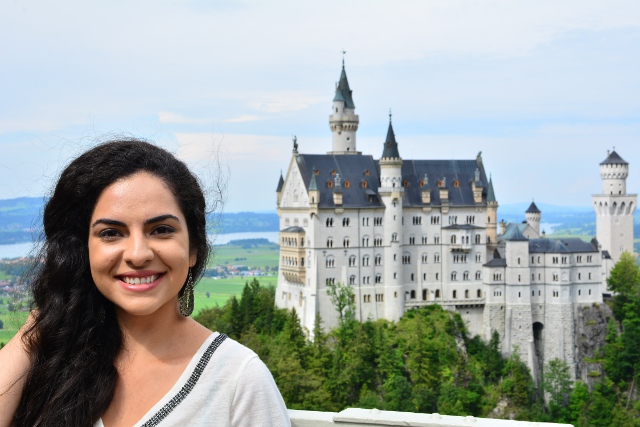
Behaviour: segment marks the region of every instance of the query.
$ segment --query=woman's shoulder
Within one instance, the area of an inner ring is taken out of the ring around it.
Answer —
[[[25,377],[30,367],[31,363],[29,354],[24,342],[24,335],[32,323],[32,317],[30,316],[26,323],[19,331],[0,351],[0,364],[3,368],[0,372],[0,427],[9,426],[19,403],[24,385]]]

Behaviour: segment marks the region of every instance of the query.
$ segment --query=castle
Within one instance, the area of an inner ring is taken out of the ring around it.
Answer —
[[[626,194],[627,163],[613,150],[600,165],[604,193],[592,196],[597,218],[597,238],[587,243],[578,238],[552,239],[540,234],[541,212],[534,203],[526,210],[524,223],[498,224],[498,204],[491,179],[487,175],[481,153],[473,160],[411,160],[402,157],[390,117],[380,159],[357,151],[356,138],[359,120],[343,63],[340,79],[336,87],[329,123],[332,134],[332,150],[323,155],[299,153],[296,140],[286,176],[281,175],[277,188],[277,209],[280,220],[280,264],[275,303],[281,308],[295,308],[303,326],[311,334],[317,313],[321,316],[325,328],[337,326],[337,314],[327,293],[327,284],[350,284],[354,293],[356,318],[361,321],[381,318],[397,321],[407,309],[434,303],[459,312],[472,334],[478,334],[488,341],[495,330],[500,334],[503,354],[508,355],[516,348],[537,379],[544,364],[555,358],[563,359],[575,370],[575,314],[580,306],[603,302],[608,272],[624,251],[633,251],[633,216],[638,196]]]

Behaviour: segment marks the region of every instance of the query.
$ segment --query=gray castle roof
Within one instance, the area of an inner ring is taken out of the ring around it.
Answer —
[[[528,209],[527,208],[526,213],[541,213],[541,212],[537,207],[534,202],[532,202]]]
[[[489,188],[487,194],[487,202],[495,202],[497,201],[495,195],[493,186],[492,181],[492,180],[490,177],[489,184]]]
[[[398,145],[396,141],[394,131],[390,120],[389,124],[387,136],[384,145],[383,153],[382,154],[382,158],[400,158],[399,150],[398,149]]]
[[[355,105],[352,98],[352,92],[350,89],[345,70],[344,65],[343,65],[341,74],[339,82],[336,88],[336,92],[333,101],[343,101],[345,104],[345,108],[350,108],[355,109]]]
[[[282,189],[284,184],[284,180],[281,172],[276,192],[281,192]]]
[[[628,165],[628,162],[627,162],[619,156],[615,150],[613,150],[604,161],[600,163],[600,165],[611,164],[613,164]]]
[[[523,234],[519,227],[513,227],[510,236],[506,237],[505,235],[505,240],[510,241],[526,241],[528,240]]]
[[[529,240],[529,252],[532,253],[585,253],[583,252],[597,253],[598,249],[592,243],[586,242],[579,238],[547,239],[549,238],[539,238]]]
[[[297,226],[291,226],[281,230],[281,232],[296,233],[305,233],[305,232],[304,228]]]
[[[493,255],[493,259],[483,265],[483,266],[490,267],[505,267],[507,266],[506,259],[503,259],[497,249],[495,249]]]
[[[383,207],[378,191],[380,185],[379,162],[369,155],[298,154],[296,160],[306,188],[310,190],[314,177],[320,194],[319,207],[335,207],[333,199],[333,188],[329,187],[329,181],[333,181],[335,177],[332,172],[339,173],[342,181],[343,207],[347,208],[370,207]],[[404,187],[403,206],[423,207],[420,183],[426,176],[431,187],[431,206],[440,206],[441,202],[437,182],[445,178],[447,183],[449,203],[452,206],[475,206],[471,183],[475,177],[475,170],[479,167],[481,179],[486,182],[485,169],[474,160],[404,160],[401,172],[402,178],[408,185]],[[487,192],[483,188],[483,198],[486,202]],[[317,176],[313,172],[314,165],[318,171]],[[459,186],[454,186],[457,179]]]

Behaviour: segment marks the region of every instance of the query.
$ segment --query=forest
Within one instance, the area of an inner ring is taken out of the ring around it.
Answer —
[[[582,382],[573,383],[567,363],[553,359],[544,369],[542,385],[535,387],[530,373],[515,350],[507,360],[501,356],[499,338],[496,332],[489,343],[469,335],[460,316],[435,305],[408,311],[397,323],[381,320],[361,323],[355,320],[351,287],[339,284],[331,287],[328,292],[337,311],[340,326],[330,331],[322,329],[322,319],[316,318],[313,341],[308,339],[299,324],[296,310],[287,311],[274,307],[275,288],[261,286],[257,279],[247,282],[240,297],[230,299],[224,306],[202,310],[195,319],[212,330],[223,332],[254,350],[268,366],[289,408],[322,411],[339,411],[347,407],[376,408],[383,410],[432,413],[547,422],[570,423],[576,426],[640,426],[640,403],[637,392],[640,363],[640,271],[632,255],[626,254],[611,272],[610,287],[618,294],[609,302],[616,318],[609,322],[606,343],[598,356],[606,374],[597,379],[591,389]]]

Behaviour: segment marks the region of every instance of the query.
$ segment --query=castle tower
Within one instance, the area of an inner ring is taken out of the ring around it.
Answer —
[[[391,114],[382,156],[379,162],[380,168],[380,187],[378,192],[385,206],[384,221],[384,278],[384,296],[385,318],[394,321],[398,321],[404,312],[403,271],[401,260],[402,252],[402,204],[404,190],[401,177],[402,160],[400,156],[391,121]]]
[[[525,219],[527,223],[533,228],[538,235],[540,235],[541,211],[537,207],[533,201],[525,213]]]
[[[637,202],[637,194],[626,194],[626,180],[629,170],[629,164],[614,151],[608,153],[608,157],[600,165],[600,172],[603,188],[602,194],[593,195],[593,206],[596,213],[596,228],[597,238],[601,251],[607,251],[614,265],[620,258],[621,254],[625,251],[633,253],[633,217]],[[608,277],[608,270],[603,273]]]
[[[487,224],[486,228],[487,240],[487,251],[492,254],[496,247],[497,249],[498,240],[497,229],[498,217],[497,219],[498,203],[496,199],[492,181],[492,178],[490,177],[487,193]]]
[[[359,118],[355,113],[355,105],[353,101],[352,94],[347,78],[343,58],[342,70],[339,82],[336,86],[336,90],[333,102],[333,110],[332,114],[329,118],[330,127],[332,132],[333,149],[327,154],[360,154],[356,149],[356,132],[358,128]]]

